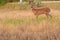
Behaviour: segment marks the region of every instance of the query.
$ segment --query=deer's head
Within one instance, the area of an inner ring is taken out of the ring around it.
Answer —
[[[29,2],[29,6],[30,4],[31,8],[34,8],[36,6],[34,2],[30,1]]]

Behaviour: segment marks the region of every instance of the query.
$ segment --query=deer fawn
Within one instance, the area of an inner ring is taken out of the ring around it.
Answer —
[[[36,7],[35,3],[34,3],[30,1],[29,2],[29,3],[35,16],[36,16],[37,19],[39,15],[44,14],[48,17],[48,16],[53,17],[49,14],[50,12],[51,11],[50,8],[46,7],[42,7],[36,8]]]

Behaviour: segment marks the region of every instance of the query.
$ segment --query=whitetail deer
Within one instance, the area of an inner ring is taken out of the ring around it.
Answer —
[[[42,7],[36,8],[35,5],[36,7],[35,3],[34,3],[30,1],[29,2],[29,3],[31,6],[33,12],[37,19],[39,15],[44,14],[48,17],[48,16],[53,17],[49,14],[50,12],[51,11],[50,8],[46,7]]]

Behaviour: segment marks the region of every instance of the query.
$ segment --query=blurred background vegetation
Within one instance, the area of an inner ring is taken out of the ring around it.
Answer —
[[[19,2],[21,0],[0,0],[0,5],[7,4],[5,3],[12,2]],[[32,1],[40,2],[41,1],[60,1],[60,0],[31,0]],[[22,0],[23,2],[26,1],[26,2],[31,1],[29,0]]]
[[[46,5],[45,6],[50,4],[43,3],[45,4],[41,3],[41,1],[59,1],[60,1],[60,0],[5,0],[0,0],[0,9],[3,4],[4,6],[2,7],[3,9],[6,8],[10,9],[8,8],[13,9],[28,9],[29,7],[28,6],[30,5],[26,4],[30,1],[32,1],[38,4],[38,6]],[[60,4],[60,3],[55,3],[53,4],[52,2],[50,6],[47,7],[51,7],[52,5],[53,9],[55,5],[55,8],[57,8],[56,5],[60,8],[59,4]],[[21,4],[20,5],[20,1],[23,3]],[[5,4],[6,4],[6,5],[5,6]]]

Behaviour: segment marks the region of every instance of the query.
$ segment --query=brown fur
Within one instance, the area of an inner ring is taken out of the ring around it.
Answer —
[[[51,11],[50,8],[46,7],[37,7],[36,9],[36,5],[32,2],[29,2],[29,3],[31,6],[33,12],[36,17],[38,18],[39,15],[44,14],[48,17],[48,16],[53,17],[49,14],[50,12]]]

